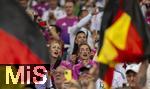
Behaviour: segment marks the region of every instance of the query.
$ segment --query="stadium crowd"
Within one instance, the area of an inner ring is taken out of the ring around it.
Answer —
[[[50,64],[51,66],[51,70],[50,74],[47,74],[48,79],[46,83],[41,85],[35,85],[34,84],[34,89],[106,89],[104,85],[105,85],[102,79],[100,79],[98,74],[102,71],[99,68],[99,63],[96,62],[95,56],[98,51],[99,45],[99,34],[101,26],[102,17],[107,0],[18,0],[20,4],[25,10],[32,20],[40,26],[42,34],[47,42],[47,47],[49,51],[49,59],[51,60]],[[150,65],[148,68],[148,63],[149,62],[145,61],[140,63],[134,63],[130,64],[128,63],[123,63],[117,64],[114,71],[114,75],[112,83],[112,89],[150,89]],[[150,10],[149,12],[150,0],[140,0],[139,3],[145,20],[147,24],[150,24]],[[32,88],[29,84],[26,88]]]

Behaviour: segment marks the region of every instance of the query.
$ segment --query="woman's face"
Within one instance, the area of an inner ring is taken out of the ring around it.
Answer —
[[[86,34],[84,33],[80,33],[76,36],[75,43],[79,45],[83,43],[86,43],[87,41]]]
[[[50,53],[53,58],[57,58],[57,57],[61,56],[62,53],[61,46],[60,44],[56,42],[52,42],[50,46]]]

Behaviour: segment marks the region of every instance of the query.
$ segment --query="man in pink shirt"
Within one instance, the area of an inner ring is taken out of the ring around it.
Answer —
[[[69,45],[70,44],[69,31],[69,27],[71,27],[77,23],[78,22],[78,18],[76,16],[75,17],[73,13],[74,3],[72,0],[68,1],[66,1],[65,8],[67,16],[63,18],[56,21],[56,25],[61,28],[60,38],[64,41],[64,43]]]

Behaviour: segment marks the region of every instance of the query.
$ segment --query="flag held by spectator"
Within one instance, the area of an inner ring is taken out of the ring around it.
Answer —
[[[114,72],[115,68],[113,67],[109,67],[111,66],[101,63],[100,62],[100,67],[99,68],[100,72],[98,73],[100,73],[99,77],[103,80],[104,86],[103,85],[104,89],[111,89],[112,82],[114,74]]]
[[[16,1],[17,0],[0,0],[0,39],[0,64],[34,64],[49,63],[48,56],[48,52],[46,47],[46,43],[43,38],[38,26],[31,21],[23,9],[19,5]]]
[[[137,0],[109,0],[104,11],[104,15],[103,16],[101,29],[100,36],[100,46],[98,55],[97,60],[98,62],[102,63],[100,67],[100,68],[104,68],[104,65],[108,65],[110,67],[105,68],[105,70],[102,75],[102,73],[100,73],[101,78],[103,78],[105,82],[108,87],[107,89],[109,89],[111,86],[112,77],[108,79],[106,79],[106,76],[110,76],[113,75],[113,72],[109,72],[109,69],[113,69],[116,63],[125,62],[136,62],[141,60],[142,59],[149,58],[150,56],[150,46],[150,40],[148,36],[149,32],[147,28],[143,17],[138,3]]]
[[[146,29],[146,25],[141,12],[137,1],[135,0],[109,0],[108,5],[105,10],[103,19],[101,33],[102,39],[99,52],[97,61],[101,62],[105,64],[108,64],[112,62],[134,62],[144,58],[146,58],[150,56],[149,41],[150,41],[147,34],[148,34],[148,29]]]

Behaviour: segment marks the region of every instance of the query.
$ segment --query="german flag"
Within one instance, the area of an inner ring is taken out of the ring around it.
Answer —
[[[0,89],[22,89],[20,88],[24,85],[16,84],[6,84],[6,65],[10,65],[13,67],[19,64],[28,64],[26,65],[33,64],[49,64],[50,62],[48,58],[48,51],[46,47],[46,42],[43,37],[38,26],[39,25],[34,24],[32,21],[21,6],[15,1],[17,0],[0,0],[0,77]]]
[[[43,36],[42,35],[38,26],[39,25],[34,24],[24,10],[16,1],[17,0],[0,0],[0,64],[41,64],[50,63],[48,59],[48,52],[46,47],[46,43]]]
[[[103,72],[103,78],[105,78],[104,76],[109,76],[114,74],[112,72],[108,73],[107,73],[109,70],[113,69],[116,63],[125,62],[137,62],[150,57],[150,41],[148,36],[149,32],[146,25],[138,3],[137,0],[109,0],[104,11],[104,15],[103,16],[101,29],[100,36],[100,44],[98,56],[97,61],[101,63],[102,63],[100,67],[103,68],[104,64],[110,67],[105,68],[104,74]],[[105,81],[107,84],[109,89],[111,85],[112,78],[109,78],[111,79]],[[106,73],[108,74],[104,75]]]
[[[114,69],[115,71],[114,67],[112,67],[108,65],[100,63],[99,71],[100,70],[99,72],[99,76],[103,81],[104,84],[103,89],[111,89],[112,82],[114,74]]]

